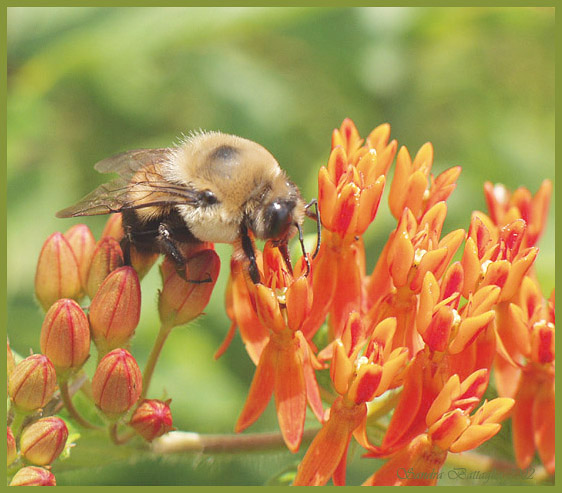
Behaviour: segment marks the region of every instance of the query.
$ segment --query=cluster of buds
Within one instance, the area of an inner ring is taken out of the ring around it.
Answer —
[[[232,322],[227,341],[231,340],[237,326],[250,357],[257,367],[247,401],[235,429],[240,432],[256,420],[274,393],[281,432],[291,452],[297,451],[302,435],[303,409],[307,402],[322,426],[310,445],[296,473],[294,485],[324,485],[332,478],[334,485],[344,485],[348,444],[353,438],[373,456],[391,459],[364,484],[409,484],[397,481],[396,468],[442,467],[448,454],[473,449],[499,432],[501,422],[513,412],[514,444],[519,468],[529,466],[536,448],[549,474],[554,472],[554,428],[554,296],[544,301],[533,278],[533,264],[539,251],[535,245],[545,226],[551,187],[547,180],[534,198],[525,188],[510,195],[503,187],[485,185],[491,216],[474,211],[468,230],[459,229],[441,236],[447,213],[446,201],[455,188],[461,169],[457,165],[433,177],[433,146],[424,144],[413,160],[405,146],[399,150],[389,196],[389,209],[397,221],[371,273],[366,272],[366,253],[362,237],[375,218],[390,166],[397,149],[396,141],[390,141],[390,126],[380,125],[363,140],[349,118],[332,135],[332,150],[327,166],[320,169],[318,199],[323,239],[306,280],[289,274],[267,244],[261,259],[265,282],[256,287],[234,267],[227,294],[227,311]],[[493,365],[501,398],[485,403],[472,415],[487,390]],[[368,430],[393,409],[383,438],[375,444]],[[318,370],[330,369],[331,387],[319,390],[328,408],[316,398],[320,387],[315,377]],[[302,257],[294,271],[302,275]],[[460,261],[452,261],[458,250],[462,253]]]
[[[136,359],[128,350],[140,319],[141,303],[140,281],[157,259],[158,255],[140,253],[131,245],[131,266],[125,265],[121,244],[123,233],[120,214],[110,217],[98,243],[89,228],[82,224],[73,226],[65,233],[54,233],[46,240],[39,257],[35,280],[36,298],[45,312],[40,334],[41,354],[33,354],[16,364],[8,342],[8,392],[12,405],[9,415],[8,440],[8,465],[13,476],[11,485],[55,485],[55,479],[50,466],[67,446],[68,428],[60,416],[48,415],[64,406],[70,417],[77,425],[100,430],[106,422],[115,443],[123,443],[137,435],[149,442],[173,429],[169,400],[145,399],[151,375],[165,337],[159,337],[147,366],[144,379]],[[195,281],[211,278],[212,282],[187,282],[167,259],[161,266],[163,285],[159,299],[160,317],[162,326],[160,336],[167,335],[173,327],[185,324],[199,316],[208,302],[218,274],[219,260],[211,245],[205,244],[184,253],[188,259],[185,277]],[[72,402],[71,388],[83,386],[85,382],[92,406],[99,410],[97,423],[86,420]],[[96,348],[97,364],[90,383],[83,368],[91,353],[91,341]],[[119,435],[117,426],[127,426],[131,433]],[[85,307],[81,305],[88,297],[90,303]]]

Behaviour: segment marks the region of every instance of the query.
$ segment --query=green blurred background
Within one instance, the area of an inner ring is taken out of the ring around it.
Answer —
[[[486,210],[481,186],[485,180],[503,183],[512,189],[524,184],[534,193],[544,178],[554,178],[554,9],[483,8],[9,8],[8,13],[8,331],[13,348],[22,355],[38,350],[42,314],[32,297],[35,263],[44,240],[55,230],[64,231],[77,221],[55,219],[54,212],[71,204],[105,180],[91,168],[96,161],[126,149],[167,146],[193,129],[221,130],[256,140],[271,151],[308,198],[316,196],[317,171],[329,156],[331,132],[346,117],[352,117],[363,136],[382,121],[392,124],[392,136],[413,153],[428,139],[435,145],[434,173],[458,164],[464,168],[451,200],[445,231],[468,226],[471,210]],[[228,272],[229,246],[218,246],[224,266],[206,315],[189,326],[174,330],[157,367],[151,397],[171,396],[175,427],[207,433],[230,433],[243,404],[254,369],[238,336],[219,362],[212,357],[230,325],[224,311],[224,287]],[[93,444],[86,448],[79,440],[69,460],[57,462],[53,468],[59,484],[260,484],[280,482],[278,475],[294,466],[300,457],[283,452],[244,456],[188,456],[160,458],[123,451],[117,458],[103,442],[99,444],[102,458],[92,463]],[[160,280],[155,268],[143,282],[143,315],[131,348],[142,367],[157,331],[156,294]],[[536,266],[546,294],[554,287],[554,203]],[[394,224],[384,204],[366,237],[368,261],[371,267]],[[355,451],[348,474],[349,484],[361,484],[377,466]],[[277,430],[273,405],[249,431]],[[98,217],[84,220],[98,237],[105,219]],[[491,452],[510,459],[510,444],[499,442]]]

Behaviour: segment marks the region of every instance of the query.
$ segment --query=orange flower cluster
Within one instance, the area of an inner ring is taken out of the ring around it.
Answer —
[[[397,221],[371,274],[366,272],[366,254],[362,237],[376,216],[390,166],[398,148],[395,140],[390,141],[390,125],[380,125],[363,140],[349,118],[333,133],[331,154],[318,179],[318,200],[322,229],[322,243],[307,275],[303,256],[291,276],[278,251],[268,242],[259,261],[265,281],[257,286],[247,280],[240,265],[233,261],[226,308],[233,325],[217,356],[223,353],[237,326],[251,358],[257,366],[248,397],[235,429],[242,432],[258,418],[274,394],[280,429],[291,452],[298,450],[304,429],[306,403],[322,425],[299,466],[293,485],[324,485],[332,478],[334,485],[344,485],[347,451],[352,436],[373,457],[390,457],[387,463],[364,483],[371,485],[406,484],[435,484],[436,478],[400,479],[397,470],[439,471],[448,454],[474,449],[497,433],[501,422],[513,412],[514,444],[519,468],[529,466],[536,448],[549,473],[554,473],[554,296],[544,301],[533,276],[533,264],[539,249],[535,245],[545,226],[551,187],[547,180],[534,198],[523,187],[511,195],[501,186],[484,185],[491,216],[474,211],[467,231],[461,229],[441,235],[447,212],[446,200],[455,188],[461,167],[453,167],[434,177],[432,173],[433,149],[430,143],[423,145],[413,160],[405,147],[399,150],[388,199],[390,211]],[[381,442],[373,443],[369,431],[381,408],[393,412]],[[488,386],[492,366],[501,397],[485,403],[474,413]],[[332,388],[320,389],[314,374],[329,367]],[[320,394],[330,407],[324,409]],[[459,250],[460,261],[452,261]]]
[[[308,407],[321,426],[296,470],[293,485],[345,485],[348,448],[353,439],[371,456],[388,460],[365,481],[364,485],[434,485],[449,454],[472,450],[498,433],[502,422],[511,415],[516,465],[527,468],[537,452],[548,474],[555,473],[555,333],[554,290],[548,299],[543,296],[532,267],[538,254],[537,242],[544,230],[553,186],[546,180],[534,196],[524,187],[511,193],[501,185],[483,185],[490,215],[475,210],[465,229],[443,233],[448,200],[462,169],[454,166],[435,177],[432,173],[434,153],[431,143],[424,144],[413,158],[404,146],[399,151],[388,124],[379,125],[364,140],[348,118],[333,132],[329,159],[318,175],[318,218],[322,241],[315,256],[299,257],[292,268],[271,240],[255,255],[261,283],[251,282],[245,260],[233,256],[226,296],[226,311],[232,323],[216,358],[225,352],[237,329],[256,368],[248,395],[234,428],[240,433],[258,420],[273,396],[281,434],[288,449],[295,454],[302,446]],[[173,429],[169,400],[146,399],[150,377],[169,331],[198,317],[208,302],[221,265],[212,245],[203,244],[181,253],[188,259],[184,278],[167,258],[161,263],[162,287],[157,304],[161,327],[143,374],[128,346],[139,322],[141,300],[140,281],[156,261],[158,255],[145,255],[131,248],[131,266],[125,266],[120,244],[123,233],[120,214],[112,214],[98,243],[85,224],[51,235],[42,248],[36,271],[36,297],[46,313],[41,332],[40,351],[16,364],[8,344],[8,391],[12,404],[8,434],[8,465],[13,473],[12,484],[56,484],[48,467],[64,449],[69,432],[61,418],[40,415],[52,400],[60,399],[73,419],[83,426],[98,427],[84,419],[72,403],[68,382],[87,378],[82,368],[90,354],[92,340],[97,350],[97,366],[89,385],[92,403],[100,412],[116,444],[128,440],[117,432],[120,424],[149,441]],[[390,168],[397,157],[388,197],[389,210],[396,222],[372,270],[368,273],[363,236],[376,218]],[[500,398],[485,400],[491,374]],[[91,300],[87,309],[78,304],[87,296]],[[22,467],[24,459],[35,466]]]

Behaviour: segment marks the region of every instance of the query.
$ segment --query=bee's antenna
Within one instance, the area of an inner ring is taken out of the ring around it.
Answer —
[[[315,251],[313,255],[312,254],[312,259],[316,258],[320,248],[321,240],[321,222],[317,199],[312,199],[309,203],[305,205],[305,214],[309,217],[317,221],[317,243]],[[308,211],[314,205],[316,210],[315,214]]]
[[[294,224],[296,225],[298,232],[299,240],[303,254],[307,266],[307,270],[305,276],[306,277],[309,275],[311,268],[309,259],[305,249],[303,234],[300,224],[296,223]]]

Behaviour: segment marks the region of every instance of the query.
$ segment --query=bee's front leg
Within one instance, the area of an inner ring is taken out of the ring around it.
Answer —
[[[244,224],[241,229],[241,242],[244,253],[249,262],[249,273],[250,277],[254,284],[258,284],[262,282],[261,281],[259,270],[257,264],[256,257],[253,244],[251,239],[248,234],[247,228]]]

